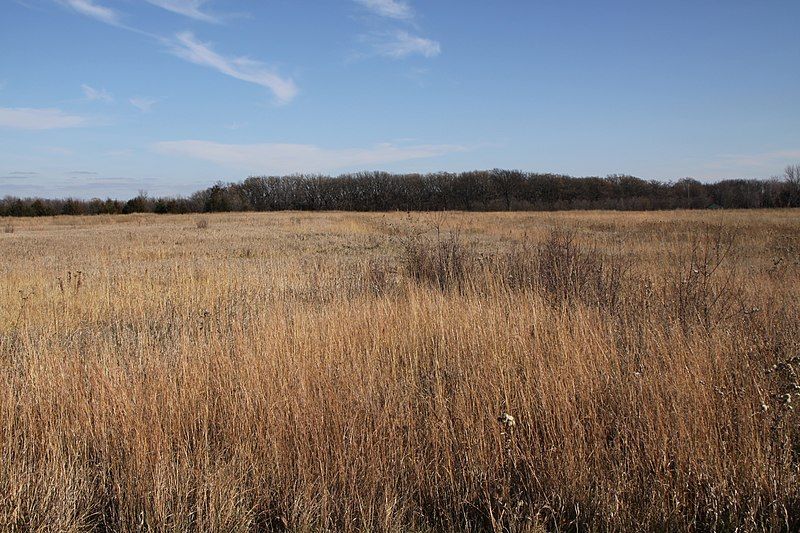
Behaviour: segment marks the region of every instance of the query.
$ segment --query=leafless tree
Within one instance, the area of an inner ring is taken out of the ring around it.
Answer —
[[[786,182],[789,187],[790,205],[794,207],[800,206],[800,163],[786,166],[784,173]]]

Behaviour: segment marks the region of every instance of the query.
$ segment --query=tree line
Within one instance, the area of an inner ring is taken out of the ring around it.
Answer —
[[[800,207],[800,164],[788,166],[783,176],[764,180],[727,179],[713,183],[702,183],[690,177],[674,182],[649,181],[629,175],[610,175],[606,177],[575,177],[497,169],[454,173],[396,174],[381,172],[349,173],[334,177],[323,175],[295,175],[279,177],[250,177],[239,183],[217,183],[188,197],[151,197],[143,192],[129,200],[20,198],[7,196],[0,200],[0,216],[34,216],[148,213],[189,213],[234,211],[325,210],[358,211],[428,211],[451,210],[481,211],[504,210],[660,210],[675,209]]]

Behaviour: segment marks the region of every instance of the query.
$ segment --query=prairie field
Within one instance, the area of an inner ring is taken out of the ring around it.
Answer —
[[[2,219],[0,235],[0,531],[762,531],[798,531],[800,521],[800,391],[800,209],[732,211],[501,213],[250,213],[203,215],[143,215]]]

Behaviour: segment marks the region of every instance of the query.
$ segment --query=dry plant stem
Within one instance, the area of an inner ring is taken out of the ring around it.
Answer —
[[[12,220],[15,232],[0,234],[0,530],[16,531],[530,531],[555,530],[630,531],[790,531],[800,529],[800,426],[794,406],[800,401],[800,266],[790,252],[800,234],[800,211],[631,213],[507,213],[393,214],[293,213],[208,215],[205,231],[194,216],[66,217]]]

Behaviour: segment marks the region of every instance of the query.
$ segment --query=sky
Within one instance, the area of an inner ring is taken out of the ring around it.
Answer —
[[[624,173],[659,180],[771,177],[800,158],[800,0],[625,0],[0,0],[0,195],[126,199],[144,191],[151,195],[188,195],[217,181],[239,181],[251,175],[363,171],[421,172],[500,168],[590,176]]]

